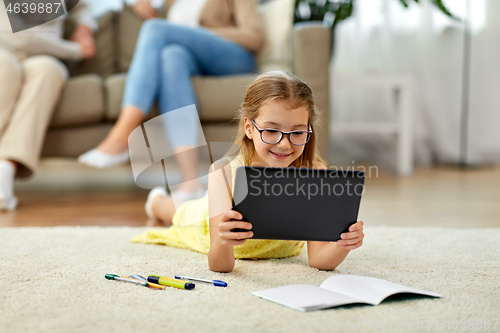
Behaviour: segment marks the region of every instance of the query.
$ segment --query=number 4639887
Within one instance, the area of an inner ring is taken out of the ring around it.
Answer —
[[[20,13],[26,14],[30,13],[34,14],[35,13],[45,13],[49,14],[54,13],[58,13],[60,9],[64,11],[61,3],[37,3],[31,2],[33,3],[9,3],[6,8],[6,12],[10,14],[11,13],[19,14]]]

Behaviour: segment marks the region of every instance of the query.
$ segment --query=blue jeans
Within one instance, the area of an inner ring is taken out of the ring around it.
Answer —
[[[256,70],[256,64],[255,57],[248,51],[234,42],[224,39],[204,28],[195,28],[171,23],[163,19],[152,19],[145,22],[142,26],[132,62],[128,74],[122,106],[134,106],[138,108],[146,115],[157,98],[161,114],[196,103],[196,97],[191,81],[191,77],[197,75],[226,75],[248,73]],[[183,145],[198,146],[198,129],[199,119],[194,115],[179,114],[165,122],[167,134],[173,148]]]

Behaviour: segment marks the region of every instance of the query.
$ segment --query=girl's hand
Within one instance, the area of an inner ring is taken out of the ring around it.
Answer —
[[[250,231],[246,232],[232,232],[231,229],[237,228],[251,230],[252,226],[250,222],[236,221],[233,220],[241,220],[242,216],[239,212],[232,210],[227,210],[221,215],[218,229],[220,238],[223,245],[230,246],[235,246],[244,244],[248,240],[245,238],[250,238],[253,236],[253,232]]]
[[[341,234],[341,240],[337,240],[337,244],[348,250],[353,250],[361,246],[364,237],[363,228],[363,221],[358,221],[349,227],[349,232]]]

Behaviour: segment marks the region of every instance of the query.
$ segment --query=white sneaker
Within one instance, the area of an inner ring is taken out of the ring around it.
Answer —
[[[114,167],[114,166],[128,162],[130,159],[128,150],[127,150],[120,154],[115,155],[111,154],[105,153],[97,149],[92,149],[78,157],[78,162],[85,165],[101,169]]]

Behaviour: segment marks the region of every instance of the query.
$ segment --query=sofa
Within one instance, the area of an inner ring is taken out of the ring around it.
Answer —
[[[54,112],[42,151],[42,157],[75,157],[96,146],[106,135],[119,115],[127,71],[133,56],[135,45],[142,21],[129,7],[125,7],[121,12],[107,12],[99,18],[99,30],[96,34],[97,54],[92,60],[76,63],[67,63],[71,75],[63,90],[59,103]],[[318,24],[298,24],[294,25],[290,24],[290,51],[286,53],[290,60],[289,70],[307,82],[313,90],[318,108],[322,111],[321,125],[317,128],[319,149],[326,156],[328,147],[329,101],[329,63],[332,37],[330,29]],[[246,88],[258,74],[200,77],[192,77],[198,101],[198,111],[206,140],[210,142],[232,141],[236,130],[234,119],[245,95]],[[73,28],[70,22],[67,27],[68,37]],[[274,69],[273,65],[268,63],[265,70]],[[157,113],[154,109],[149,117],[154,117]],[[266,34],[274,33],[268,30]]]

